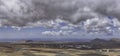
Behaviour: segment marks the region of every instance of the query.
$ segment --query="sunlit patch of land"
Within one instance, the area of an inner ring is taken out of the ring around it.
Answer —
[[[103,54],[101,53],[99,53],[95,50],[87,50],[73,49],[60,49],[46,48],[22,48],[19,50],[14,50],[14,51],[11,49],[12,50],[8,49],[4,49],[4,50],[0,52],[0,56],[118,56],[120,52],[116,53],[117,52],[107,52]]]
[[[23,42],[11,42],[13,43],[9,42],[7,43],[5,42],[0,42],[0,56],[120,56],[120,42],[113,39],[114,40],[109,40],[109,41],[98,39],[94,39],[96,40],[92,40],[91,42],[35,42],[29,41],[25,42],[27,41]]]
[[[16,49],[8,47],[3,47],[5,48],[2,47],[0,52],[0,56],[118,56],[120,53],[120,52],[116,53],[117,52],[105,52],[101,53],[96,50],[88,50],[74,49],[61,49],[47,48],[40,48],[36,47],[38,48],[30,47],[26,47],[22,48],[24,47],[20,48],[16,48]]]
[[[59,49],[45,48],[22,48],[19,50],[14,50],[14,52],[11,48],[11,50],[6,49],[6,50],[0,52],[0,55],[3,56],[80,56],[83,55],[81,56],[89,54],[93,55],[91,54],[95,55],[95,51],[93,50],[84,50],[70,49]]]

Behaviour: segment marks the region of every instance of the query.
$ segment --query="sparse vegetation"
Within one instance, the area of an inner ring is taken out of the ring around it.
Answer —
[[[110,48],[114,49],[115,48],[120,48],[120,44],[118,40],[118,39],[105,40],[101,39],[93,39],[95,40],[91,40],[90,42],[59,42],[61,43],[57,42],[32,42],[34,41],[30,42],[32,41],[26,42],[24,42],[20,43],[22,42],[14,43],[0,43],[0,56],[108,56],[113,55],[111,56],[115,55],[113,56],[117,55],[120,55],[120,54],[119,50],[117,53],[112,52],[111,54],[111,52],[105,53],[97,52],[98,49],[108,48],[106,49]]]

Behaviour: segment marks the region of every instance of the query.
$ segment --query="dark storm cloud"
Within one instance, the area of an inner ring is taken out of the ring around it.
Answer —
[[[40,21],[46,21],[53,20],[57,18],[58,18],[68,21],[72,23],[78,23],[82,21],[86,21],[85,20],[97,17],[101,17],[101,18],[103,17],[112,16],[117,18],[120,19],[120,1],[118,0],[0,0],[0,22],[1,26],[17,26],[21,27],[25,26],[29,23],[32,23]]]

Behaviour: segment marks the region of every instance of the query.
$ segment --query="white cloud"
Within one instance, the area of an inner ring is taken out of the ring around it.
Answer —
[[[120,7],[119,4],[120,6],[120,1],[118,0],[89,0],[90,1],[86,0],[60,0],[62,1],[56,0],[51,0],[53,1],[45,0],[9,0],[11,1],[7,0],[0,0],[0,10],[1,8],[0,13],[0,19],[4,19],[8,21],[9,22],[2,22],[1,25],[4,26],[16,26],[23,27],[28,25],[28,24],[32,26],[35,26],[31,24],[36,23],[38,23],[38,21],[43,21],[42,23],[44,22],[58,19],[58,17],[63,20],[68,21],[72,23],[80,23],[82,21],[96,17],[114,16],[115,17],[119,19],[120,18],[119,16],[120,12],[119,11]],[[47,25],[50,26],[51,28],[51,25]],[[44,24],[46,25],[45,22]],[[60,21],[59,19],[58,21]]]
[[[68,26],[64,26],[60,28],[63,30],[73,30],[74,28],[75,27]]]
[[[59,30],[61,31],[48,31],[42,32],[43,35],[47,35],[58,36],[71,35],[75,34],[77,33],[69,30],[70,31],[65,31]]]
[[[44,33],[48,33],[52,35],[65,35],[66,33],[67,32],[67,34],[69,30],[72,31],[70,30],[75,30],[75,28],[84,28],[84,30],[89,31],[93,31],[102,32],[111,31],[111,29],[110,25],[111,25],[120,29],[120,21],[119,23],[120,17],[120,1],[118,0],[88,0],[90,1],[86,0],[52,0],[53,1],[45,0],[9,0],[0,0],[0,27],[4,27],[11,26],[13,28],[17,28],[19,31],[22,28],[27,28],[40,27],[44,27],[56,29],[59,29],[58,33],[54,31],[53,30],[51,34],[50,31]],[[109,16],[112,16],[116,18],[112,20],[114,22],[112,25],[109,19],[107,18],[105,18]],[[65,23],[68,25],[63,26],[59,24],[61,23]],[[84,22],[84,24],[80,24],[83,22]],[[64,30],[68,30],[68,31],[62,31]]]
[[[117,30],[113,28],[115,28],[119,29],[120,27],[120,23],[116,18],[112,19],[106,18],[99,19],[101,18],[92,18],[94,19],[90,19],[84,22],[84,29],[89,32],[91,31],[92,32],[103,32],[107,33],[108,31],[108,33],[112,31],[113,31]]]

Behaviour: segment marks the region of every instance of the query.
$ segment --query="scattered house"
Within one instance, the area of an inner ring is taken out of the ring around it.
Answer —
[[[95,51],[99,54],[100,54],[108,56],[120,56],[120,49],[99,49]]]

